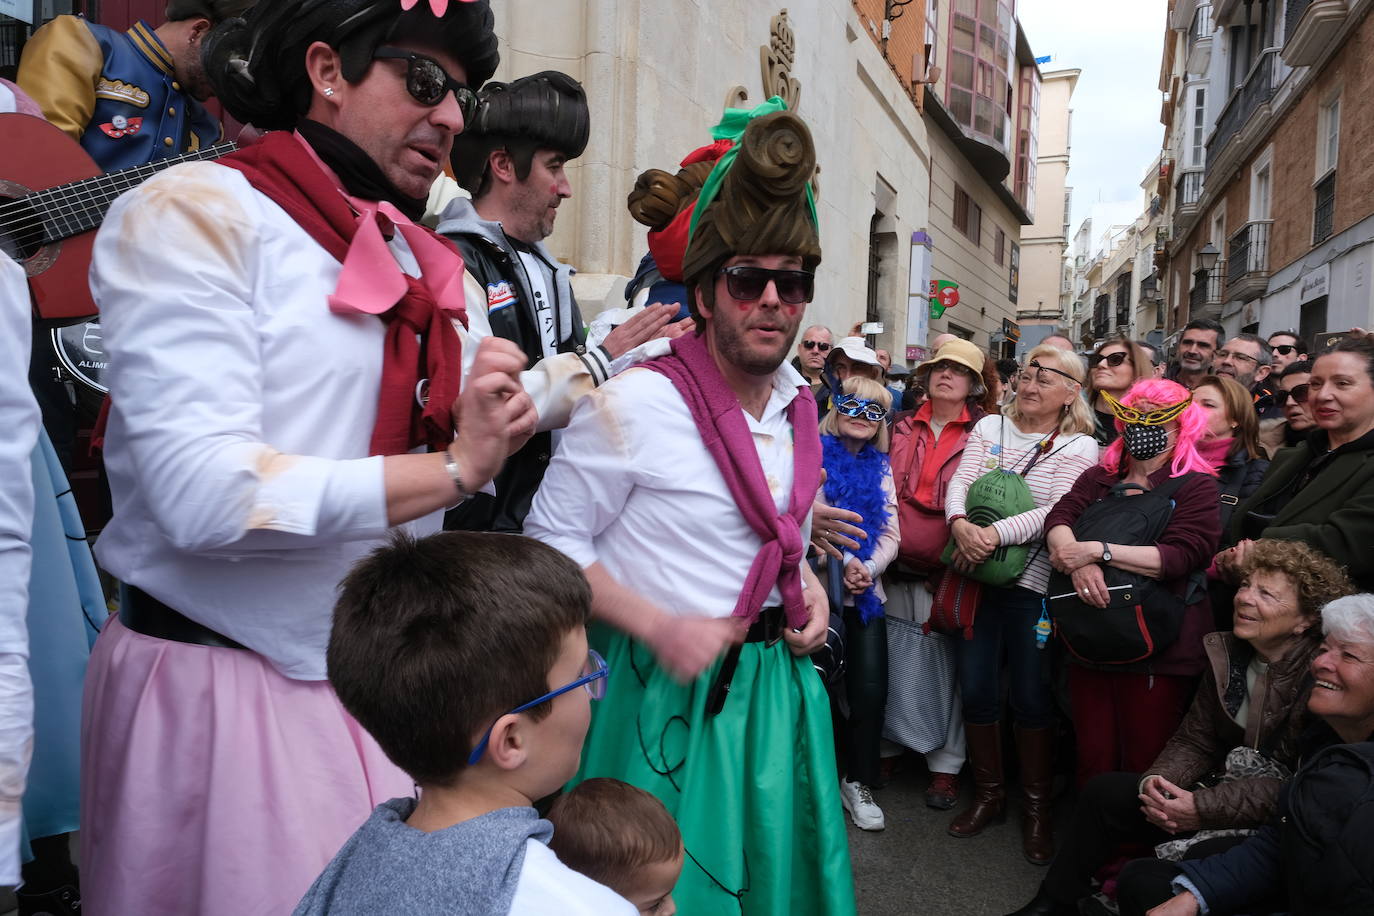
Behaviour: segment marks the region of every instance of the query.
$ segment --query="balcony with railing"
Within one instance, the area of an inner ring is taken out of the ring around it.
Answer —
[[[1206,73],[1211,57],[1213,41],[1212,7],[1210,3],[1200,3],[1196,8],[1188,35],[1188,55],[1185,67],[1189,73],[1200,75]]]
[[[1219,319],[1222,308],[1222,298],[1224,283],[1224,264],[1218,263],[1209,270],[1200,269],[1194,272],[1194,284],[1190,290],[1189,303],[1189,320],[1208,318],[1214,320]]]
[[[1193,168],[1182,172],[1176,188],[1175,215],[1178,218],[1190,217],[1196,214],[1202,192],[1204,173],[1203,168]]]
[[[1107,336],[1109,328],[1108,322],[1111,303],[1111,295],[1103,293],[1095,299],[1092,321],[1092,334],[1097,339],[1103,339]]]
[[[1231,237],[1228,244],[1226,293],[1229,298],[1249,301],[1264,293],[1268,287],[1269,269],[1268,260],[1271,219],[1250,221]]]
[[[1314,186],[1313,244],[1319,244],[1331,236],[1334,229],[1334,211],[1336,187],[1336,172],[1332,171]]]
[[[1215,171],[1223,174],[1235,163],[1236,155],[1232,142],[1253,123],[1260,124],[1277,87],[1277,47],[1264,50],[1244,81],[1232,94],[1217,120],[1216,126],[1207,142],[1206,174]]]
[[[1291,67],[1315,65],[1324,50],[1328,49],[1346,20],[1350,4],[1345,0],[1287,0],[1285,11],[1286,32],[1282,58]]]

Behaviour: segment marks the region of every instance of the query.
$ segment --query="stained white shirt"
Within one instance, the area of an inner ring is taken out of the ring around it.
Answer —
[[[612,890],[563,864],[549,847],[535,839],[528,839],[526,845],[526,852],[509,912],[513,916],[549,916],[556,913],[562,916],[636,916],[638,908]]]
[[[34,491],[30,463],[40,429],[40,413],[28,383],[31,325],[30,298],[23,268],[5,255],[0,253],[0,431],[0,552],[0,885],[15,885],[20,879],[19,844],[22,800],[32,748],[33,696],[27,667],[28,641],[26,622],[31,564],[31,540],[34,510]]]
[[[338,583],[356,561],[381,543],[388,530],[382,458],[368,456],[380,384],[385,325],[374,316],[332,314],[328,305],[342,266],[271,200],[254,190],[240,172],[211,162],[170,168],[115,202],[97,236],[90,282],[102,315],[112,401],[104,454],[115,510],[95,549],[104,568],[184,614],[264,655],[283,675],[300,680],[325,679],[324,653]],[[436,512],[407,525],[419,535],[439,530],[443,513]],[[467,340],[465,364],[475,348]]]
[[[642,367],[627,369],[580,401],[526,519],[525,533],[559,549],[584,567],[600,561],[612,576],[671,614],[682,616],[729,617],[762,541],[741,514],[715,462],[703,444],[688,407],[667,376]],[[786,410],[805,380],[785,362],[774,375],[772,392],[760,418],[744,414],[777,510],[786,511],[793,480],[793,437]],[[641,347],[635,355],[646,357],[668,352],[668,341],[658,340]],[[782,603],[775,585],[765,604]],[[809,539],[809,517],[801,535]]]

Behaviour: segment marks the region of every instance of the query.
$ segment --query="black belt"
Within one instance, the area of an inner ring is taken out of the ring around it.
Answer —
[[[721,711],[729,693],[743,644],[734,644],[727,652],[708,691],[705,709],[706,717],[713,717]],[[781,639],[786,625],[785,613],[782,607],[773,606],[762,609],[759,616],[747,631],[744,642],[764,642],[769,648]]]
[[[122,625],[145,636],[196,645],[220,648],[247,649],[244,645],[192,620],[136,587],[126,584],[119,614]]]

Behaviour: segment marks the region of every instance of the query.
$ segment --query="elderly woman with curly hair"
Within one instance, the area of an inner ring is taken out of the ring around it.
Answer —
[[[1247,555],[1246,571],[1234,601],[1232,633],[1210,633],[1204,641],[1208,663],[1195,699],[1182,724],[1145,773],[1105,773],[1090,780],[1080,795],[1070,830],[1034,900],[1015,916],[1048,916],[1079,913],[1078,901],[1092,894],[1091,877],[1125,843],[1156,844],[1182,835],[1225,830],[1231,835],[1201,839],[1189,851],[1190,856],[1205,855],[1240,841],[1237,834],[1261,826],[1274,812],[1282,777],[1298,767],[1302,733],[1312,719],[1305,710],[1315,682],[1310,668],[1321,643],[1321,607],[1353,590],[1341,567],[1303,543],[1260,540]],[[1255,766],[1261,756],[1269,766]]]

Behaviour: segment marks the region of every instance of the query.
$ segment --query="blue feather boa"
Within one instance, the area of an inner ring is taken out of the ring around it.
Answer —
[[[827,502],[832,506],[856,512],[863,518],[860,526],[868,536],[852,554],[865,562],[871,558],[879,537],[890,519],[883,482],[889,470],[889,457],[868,443],[857,453],[851,453],[839,436],[822,436],[823,464],[827,474],[823,489]],[[864,624],[884,613],[874,586],[855,596],[855,606]]]

